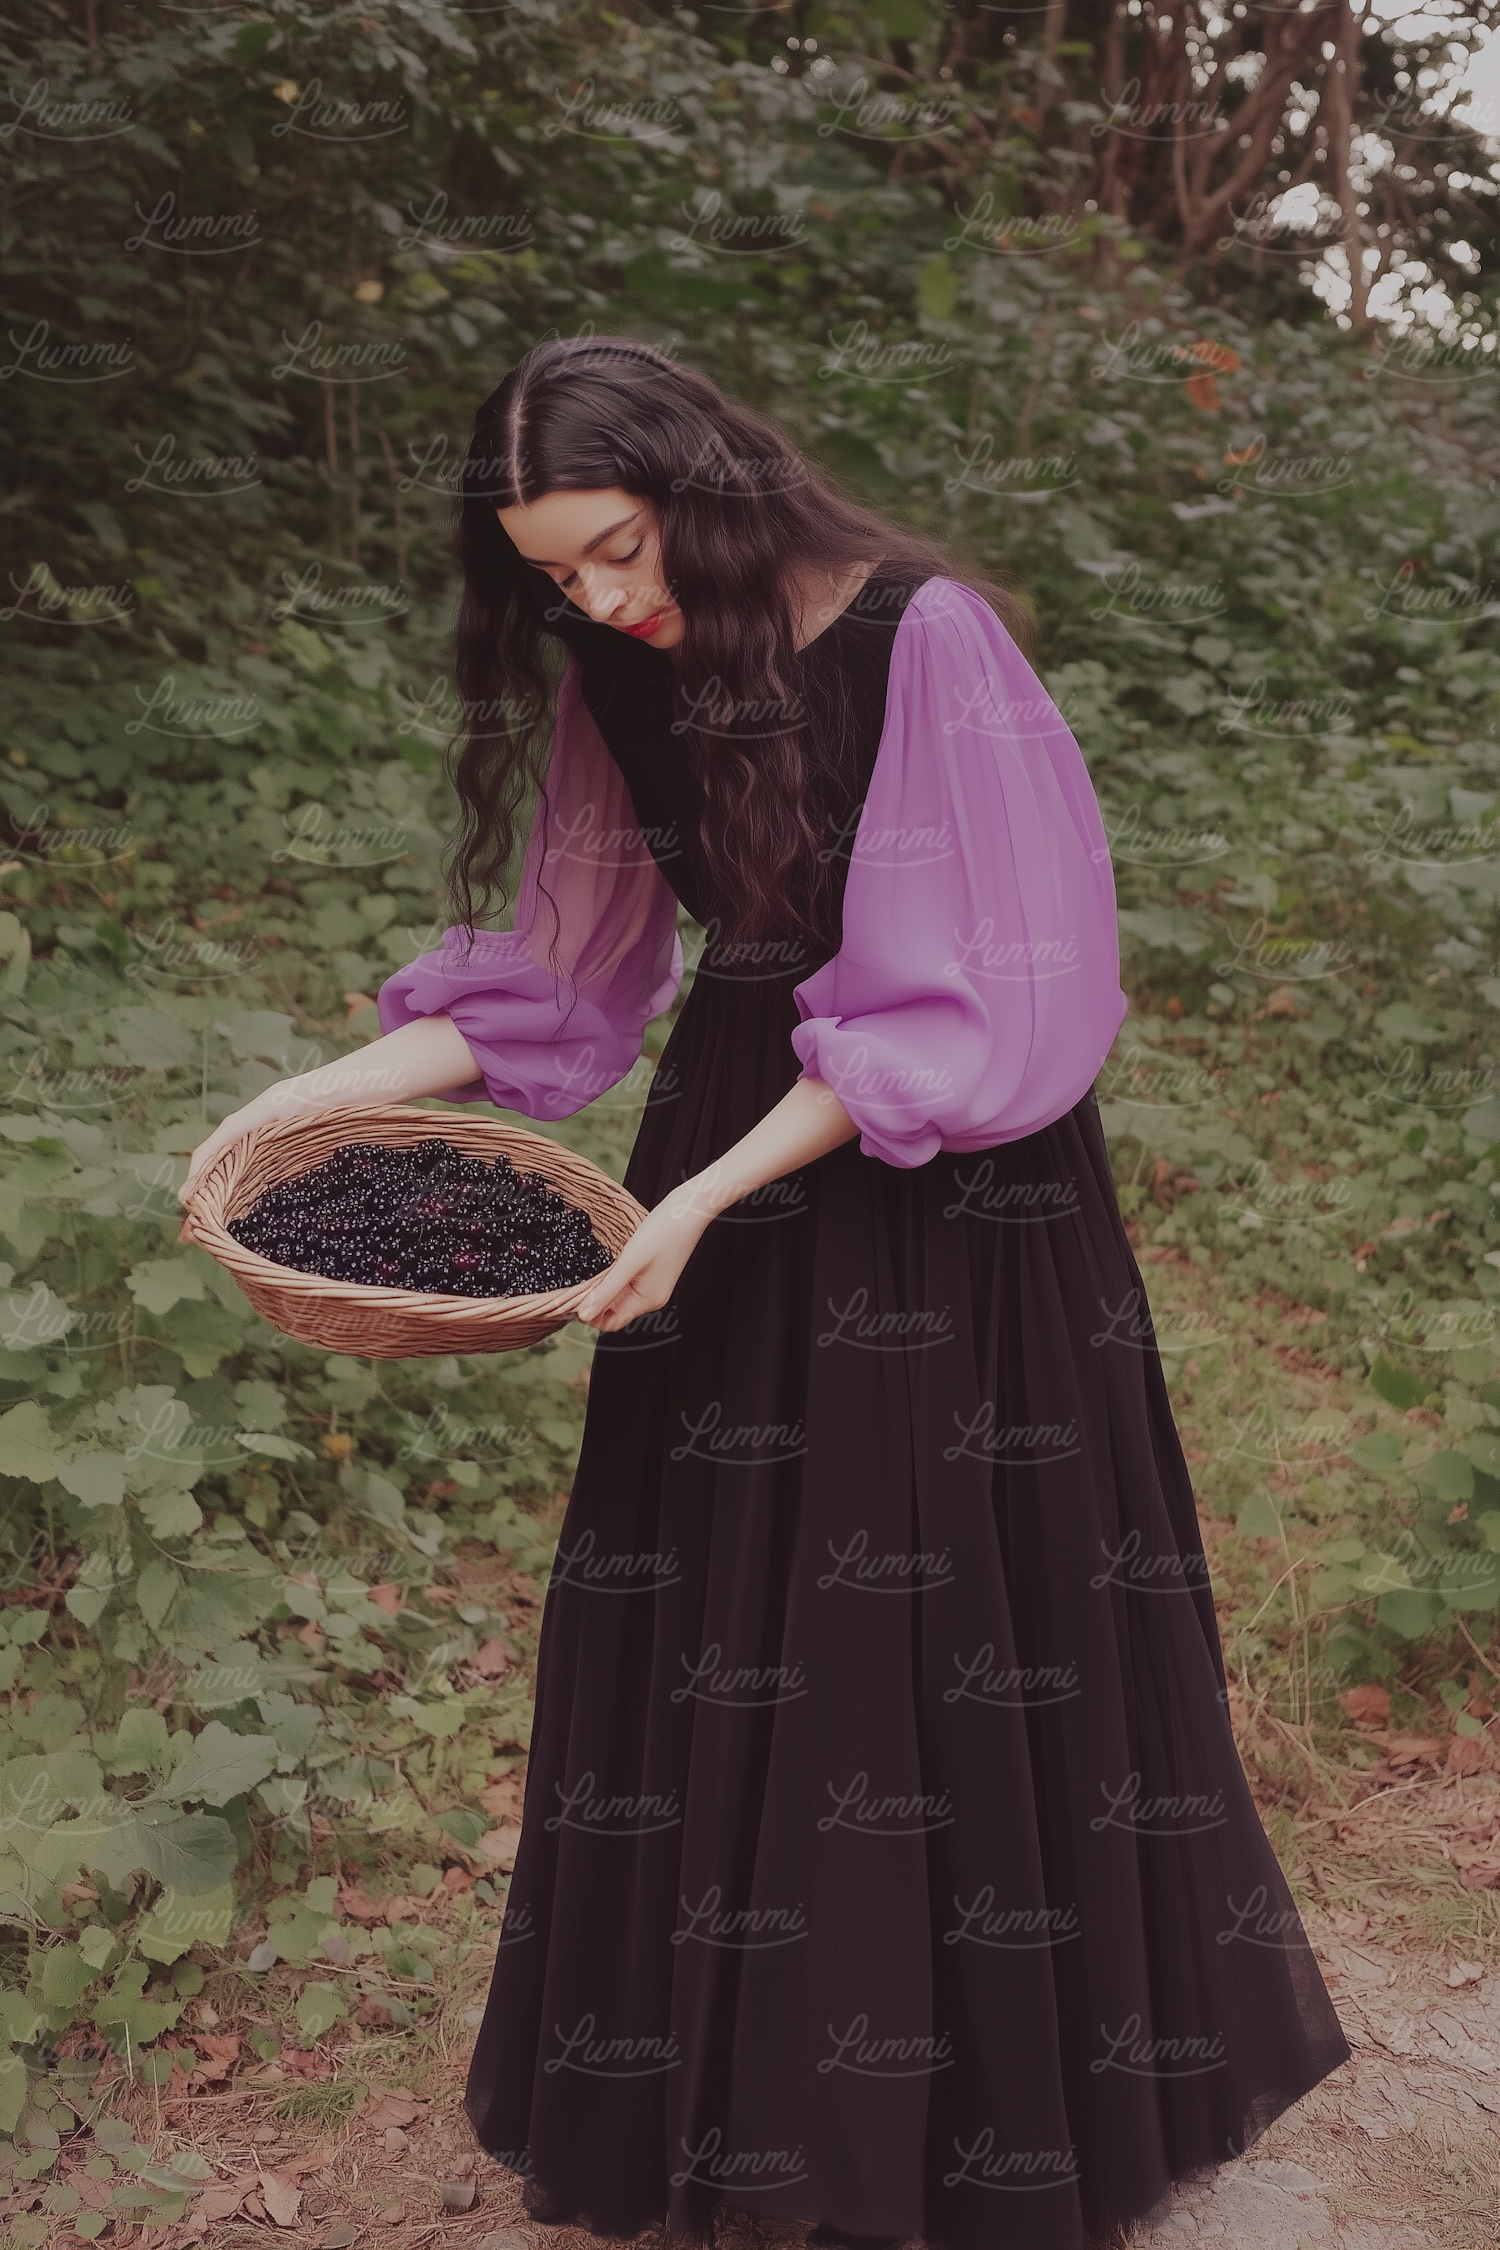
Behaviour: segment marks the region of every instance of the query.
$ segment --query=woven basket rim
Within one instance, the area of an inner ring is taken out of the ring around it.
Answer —
[[[296,1300],[393,1315],[438,1314],[450,1316],[513,1313],[518,1320],[563,1311],[580,1300],[600,1275],[559,1290],[502,1296],[417,1291],[391,1285],[354,1283],[282,1266],[238,1241],[209,1205],[227,1205],[238,1180],[255,1153],[271,1142],[294,1142],[312,1127],[377,1121],[409,1127],[431,1119],[431,1130],[412,1132],[411,1138],[441,1138],[452,1121],[437,1113],[398,1103],[335,1106],[254,1125],[213,1159],[186,1204],[179,1238],[198,1244],[235,1276],[236,1269]],[[465,1119],[466,1129],[481,1128],[496,1135],[498,1156],[505,1142],[558,1150],[574,1165],[585,1166],[598,1177],[622,1216],[634,1216],[637,1226],[648,1214],[631,1193],[588,1159],[543,1136],[492,1118]],[[509,1147],[516,1170],[525,1170]],[[578,1208],[589,1208],[565,1195]]]

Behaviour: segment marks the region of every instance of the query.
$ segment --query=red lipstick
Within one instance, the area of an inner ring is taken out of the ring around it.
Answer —
[[[622,625],[619,629],[633,637],[648,638],[658,630],[663,620],[664,613],[657,612],[638,624],[630,625]]]

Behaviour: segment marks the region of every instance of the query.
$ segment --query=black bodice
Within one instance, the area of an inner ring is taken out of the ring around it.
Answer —
[[[703,801],[677,693],[673,657],[571,612],[562,635],[580,663],[581,693],[625,782],[646,841],[679,899],[711,935],[724,922],[726,906],[706,868],[700,845]],[[890,658],[901,615],[921,581],[890,575],[877,569],[847,609],[799,652],[795,660],[798,703],[786,717],[805,731],[813,813],[832,871],[835,915],[840,902],[856,825],[868,789],[883,728]],[[761,717],[755,712],[725,716],[725,732],[754,740]],[[797,972],[805,975],[820,955],[804,941]],[[713,714],[705,713],[707,740],[714,741]]]

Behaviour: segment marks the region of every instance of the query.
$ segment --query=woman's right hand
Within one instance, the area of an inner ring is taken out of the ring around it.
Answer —
[[[263,1096],[257,1096],[224,1119],[192,1150],[187,1174],[177,1190],[178,1201],[185,1206],[191,1199],[204,1172],[221,1153],[270,1115]]]

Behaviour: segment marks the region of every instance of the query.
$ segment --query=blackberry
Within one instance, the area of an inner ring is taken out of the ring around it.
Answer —
[[[613,1261],[582,1212],[503,1155],[490,1165],[434,1138],[401,1149],[362,1143],[347,1144],[311,1171],[268,1189],[228,1230],[239,1242],[284,1267],[356,1284],[392,1286],[433,1293],[491,1297],[528,1294],[575,1286],[604,1270]]]

